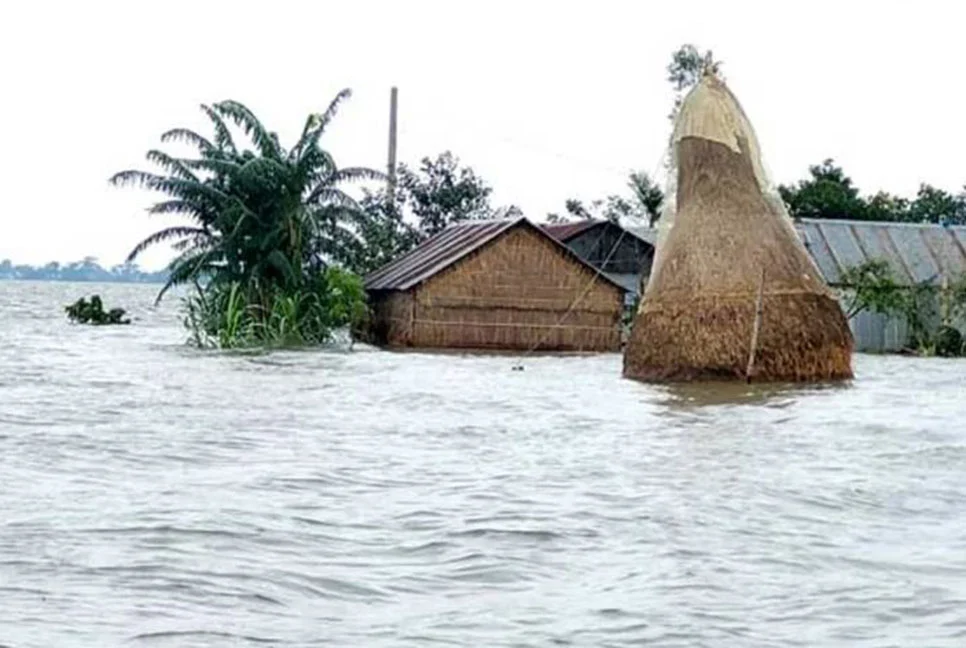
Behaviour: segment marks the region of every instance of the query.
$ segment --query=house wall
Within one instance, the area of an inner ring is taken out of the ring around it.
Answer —
[[[616,351],[620,350],[622,290],[596,276],[594,271],[575,261],[544,235],[521,225],[511,230],[429,280],[414,291],[415,305],[411,344],[418,347],[494,348],[511,350]],[[575,307],[574,302],[584,293],[583,297]]]
[[[902,319],[869,312],[860,312],[848,322],[853,334],[855,351],[877,353],[899,351],[907,345],[908,337],[908,327]]]
[[[414,315],[414,300],[412,292],[394,291],[381,291],[371,295],[372,319],[370,330],[373,342],[380,345],[401,346],[408,346],[412,339],[412,322]]]

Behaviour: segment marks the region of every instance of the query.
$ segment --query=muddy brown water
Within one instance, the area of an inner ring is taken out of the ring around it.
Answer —
[[[966,361],[855,356],[856,381],[834,387],[653,387],[622,380],[620,356],[550,357],[519,358],[387,353],[366,349],[252,355],[200,354],[186,348],[175,299],[151,309],[154,286],[0,282],[0,644],[17,648],[61,646],[776,646],[964,646],[966,634]],[[89,328],[67,325],[62,306],[94,290],[139,318],[131,327]]]

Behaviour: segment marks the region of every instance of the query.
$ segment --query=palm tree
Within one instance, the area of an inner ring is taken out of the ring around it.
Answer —
[[[300,287],[306,274],[353,255],[362,244],[357,225],[366,218],[361,208],[341,187],[345,182],[384,178],[380,172],[363,167],[339,168],[331,154],[320,146],[320,139],[342,103],[351,96],[348,89],[339,92],[323,113],[308,116],[298,142],[289,150],[282,148],[276,133],[268,131],[247,106],[232,100],[200,106],[214,126],[211,140],[189,129],[175,128],[161,135],[162,142],[185,142],[197,149],[197,158],[176,158],[156,149],[148,152],[147,159],[160,168],[160,174],[128,169],[110,178],[115,187],[133,184],[166,194],[166,199],[152,205],[148,213],[186,215],[194,224],[164,228],[143,240],[131,252],[126,260],[131,263],[148,248],[167,241],[179,253],[169,266],[170,277],[157,296],[159,301],[170,287],[207,278],[213,283],[238,283],[257,294],[263,304],[274,289],[290,292]],[[242,150],[236,144],[228,124],[240,127],[254,148]]]

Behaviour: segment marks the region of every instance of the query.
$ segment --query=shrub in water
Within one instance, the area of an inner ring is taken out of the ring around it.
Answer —
[[[948,326],[942,326],[937,332],[935,340],[935,345],[936,355],[944,357],[954,357],[960,355],[963,351],[963,338],[960,332],[955,328]]]
[[[184,323],[192,332],[192,342],[199,347],[236,348],[254,347],[271,348],[288,348],[323,344],[330,341],[334,330],[347,327],[354,331],[367,314],[364,288],[360,277],[336,267],[330,267],[305,278],[301,286],[286,290],[273,286],[262,289],[237,283],[214,283],[185,300],[187,315]]]
[[[115,308],[105,312],[100,295],[92,295],[89,301],[83,297],[65,308],[69,319],[74,322],[85,324],[100,325],[123,325],[130,324],[130,320],[125,318],[125,309]]]

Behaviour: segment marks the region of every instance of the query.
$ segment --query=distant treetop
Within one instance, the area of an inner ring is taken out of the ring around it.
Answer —
[[[136,264],[120,264],[107,269],[98,264],[95,257],[86,257],[82,260],[64,264],[54,261],[41,266],[34,266],[26,264],[15,264],[9,259],[0,260],[0,280],[70,281],[116,283],[164,283],[168,273],[144,271]]]

